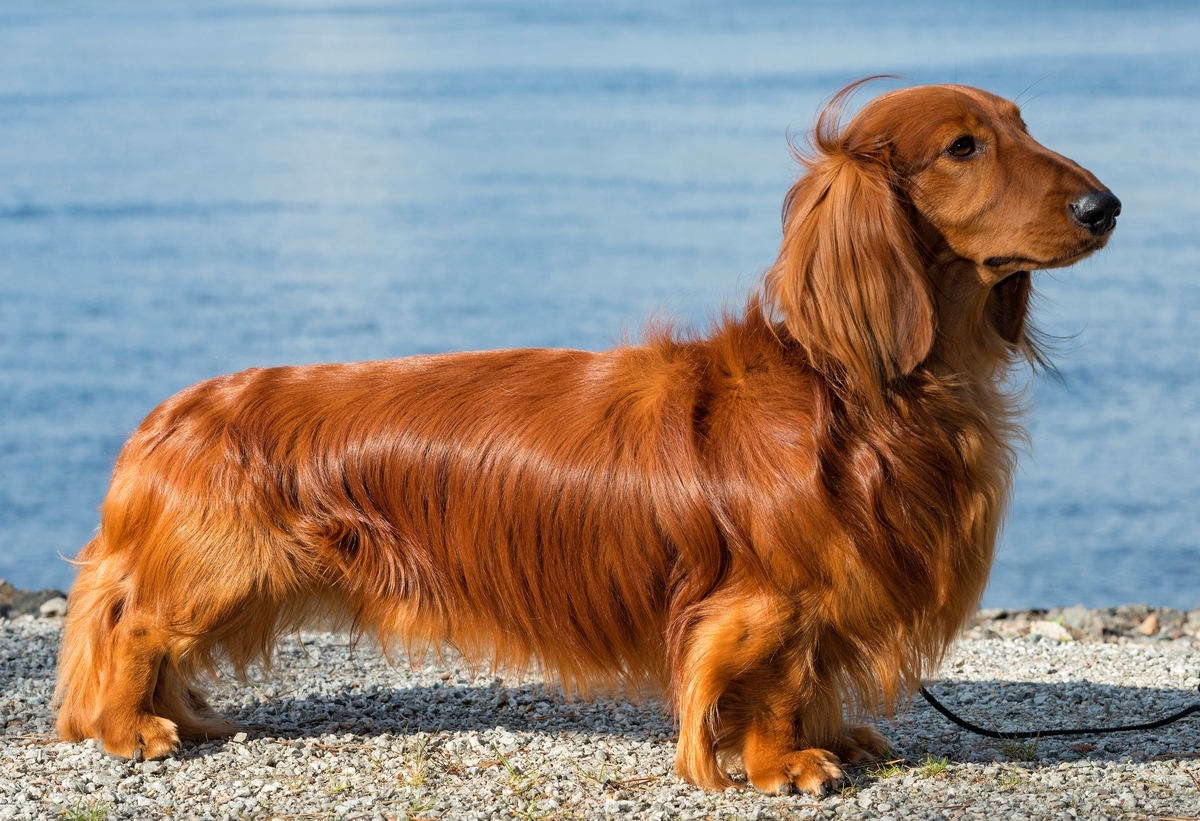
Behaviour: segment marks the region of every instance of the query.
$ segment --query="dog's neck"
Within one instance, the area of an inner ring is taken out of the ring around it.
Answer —
[[[1019,272],[999,280],[986,265],[961,257],[941,238],[932,247],[926,268],[934,304],[937,327],[934,343],[924,365],[936,377],[965,379],[973,383],[995,384],[1001,381],[1025,354],[1025,325],[1029,296],[1029,273]]]

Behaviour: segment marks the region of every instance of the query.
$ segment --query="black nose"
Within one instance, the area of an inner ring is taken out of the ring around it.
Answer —
[[[1115,219],[1121,212],[1121,204],[1118,198],[1108,190],[1089,192],[1069,206],[1076,220],[1096,236],[1100,236],[1111,230],[1115,225]]]

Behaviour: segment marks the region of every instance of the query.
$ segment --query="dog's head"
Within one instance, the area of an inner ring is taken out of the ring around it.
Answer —
[[[838,111],[857,84],[841,92],[821,114],[811,139],[811,150],[799,156],[807,172],[790,190],[784,205],[784,239],[778,260],[765,280],[767,302],[806,351],[815,367],[845,389],[869,397],[882,397],[889,384],[928,362],[950,371],[995,367],[1018,355],[1036,353],[1025,324],[1032,270],[1068,266],[1104,246],[1120,211],[1120,202],[1089,172],[1030,138],[1017,105],[984,91],[962,86],[928,86],[890,92],[871,101],[843,128]]]

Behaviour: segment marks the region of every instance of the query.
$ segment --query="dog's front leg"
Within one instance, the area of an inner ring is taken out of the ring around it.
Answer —
[[[796,790],[821,795],[827,787],[832,788],[840,781],[842,775],[838,756],[829,750],[818,747],[806,747],[798,735],[795,717],[784,712],[779,714],[765,705],[762,711],[751,718],[742,743],[742,756],[748,781],[758,789],[771,794],[788,794]]]
[[[842,676],[820,652],[821,643],[804,636],[791,639],[755,671],[732,683],[725,697],[728,726],[741,734],[741,755],[749,783],[762,791],[779,795],[803,790],[817,795],[836,787],[842,776],[841,765],[875,760],[888,750],[888,743],[873,727],[846,723],[843,718],[844,694],[838,683]]]
[[[695,622],[679,678],[678,700],[680,735],[675,768],[684,779],[714,789],[733,785],[722,765],[722,757],[740,756],[750,784],[766,793],[785,794],[797,789],[819,794],[841,780],[840,761],[855,763],[875,758],[887,750],[887,743],[872,727],[843,723],[843,697],[835,670],[825,668],[815,641],[799,633],[795,613],[772,597],[731,595],[715,597]]]

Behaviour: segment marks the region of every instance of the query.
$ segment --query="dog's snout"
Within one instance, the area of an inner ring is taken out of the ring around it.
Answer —
[[[1071,210],[1076,220],[1096,236],[1100,236],[1111,230],[1115,225],[1115,220],[1121,211],[1121,204],[1119,199],[1108,190],[1089,192],[1070,205]]]

